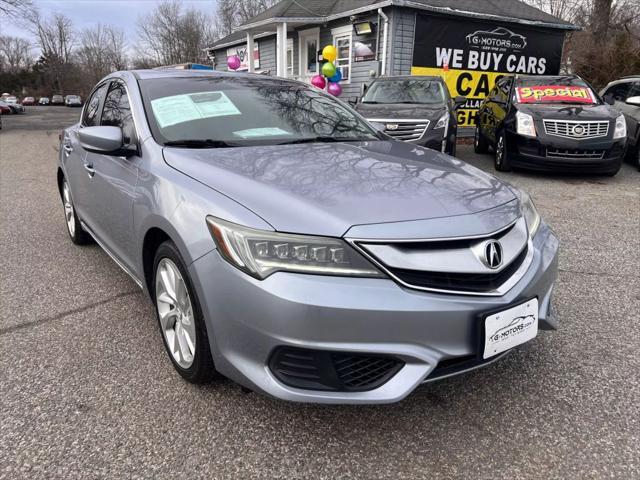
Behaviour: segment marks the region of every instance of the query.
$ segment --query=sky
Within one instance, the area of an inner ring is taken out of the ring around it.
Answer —
[[[130,44],[136,40],[136,23],[138,18],[151,12],[159,2],[156,0],[34,0],[34,3],[43,16],[57,12],[64,14],[72,20],[75,30],[80,31],[85,28],[93,26],[99,23],[116,25],[124,31]],[[2,17],[0,21],[0,34],[21,37],[33,40],[29,33],[16,22]],[[185,8],[193,7],[210,14],[215,12],[216,0],[182,0]]]

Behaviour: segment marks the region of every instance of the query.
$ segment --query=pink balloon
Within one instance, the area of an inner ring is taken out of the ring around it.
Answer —
[[[241,66],[241,62],[240,58],[236,55],[233,55],[227,58],[227,67],[233,70],[237,70]]]
[[[312,85],[320,89],[324,89],[326,85],[325,77],[321,75],[316,75],[312,77],[311,82]]]
[[[342,88],[340,84],[338,83],[329,82],[328,91],[331,95],[336,96],[340,96],[342,92]]]

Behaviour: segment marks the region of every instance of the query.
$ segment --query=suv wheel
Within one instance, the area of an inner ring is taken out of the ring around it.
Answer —
[[[506,141],[506,137],[504,131],[501,131],[498,137],[495,147],[495,152],[494,163],[496,171],[506,172],[511,171],[511,167],[508,154]]]
[[[165,347],[175,368],[182,377],[192,383],[205,383],[213,377],[215,372],[210,350],[206,328],[198,301],[184,263],[175,245],[168,240],[158,248],[154,261],[154,296],[157,316]]]
[[[82,227],[79,219],[76,213],[71,196],[70,190],[66,179],[63,179],[62,190],[62,198],[64,209],[65,219],[68,233],[73,243],[77,245],[84,245],[91,242],[91,237]]]

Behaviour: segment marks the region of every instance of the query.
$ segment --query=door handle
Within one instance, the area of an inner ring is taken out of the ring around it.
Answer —
[[[67,157],[70,155],[73,150],[73,149],[70,145],[66,144],[63,144],[63,149]]]
[[[93,167],[93,165],[88,164],[84,164],[84,169],[87,171],[89,178],[93,178],[93,177],[95,174],[95,170]]]

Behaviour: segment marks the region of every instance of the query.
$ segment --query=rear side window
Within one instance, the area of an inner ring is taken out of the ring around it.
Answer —
[[[122,82],[118,81],[112,83],[104,103],[101,121],[101,125],[106,126],[113,126],[120,127],[123,132],[123,139],[125,144],[132,144],[135,140],[135,130],[130,105],[125,86]]]
[[[87,103],[84,113],[82,121],[82,126],[94,126],[98,125],[99,119],[99,113],[100,107],[104,98],[108,87],[108,83],[105,83],[96,90],[94,92]]]

